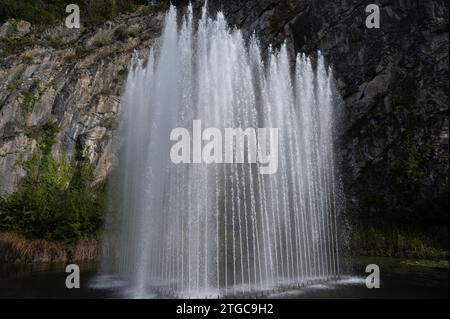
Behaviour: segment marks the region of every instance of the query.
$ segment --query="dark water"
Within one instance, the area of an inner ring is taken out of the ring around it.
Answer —
[[[448,262],[440,262],[414,261],[386,258],[360,258],[353,261],[349,276],[344,276],[340,279],[326,282],[316,283],[306,287],[264,294],[264,297],[271,298],[405,298],[449,298],[449,289]],[[96,263],[84,263],[79,265],[81,272],[81,289],[67,289],[65,285],[65,265],[58,264],[31,266],[5,265],[0,266],[0,298],[128,298],[126,288],[119,288],[112,278],[99,277]],[[381,275],[381,287],[377,289],[368,289],[365,285],[365,266],[371,263],[379,264]]]

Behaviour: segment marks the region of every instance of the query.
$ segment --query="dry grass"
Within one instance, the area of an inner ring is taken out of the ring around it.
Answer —
[[[25,264],[36,263],[80,261],[97,260],[101,255],[102,248],[99,240],[95,239],[86,239],[80,240],[76,245],[71,245],[39,239],[31,240],[17,234],[9,232],[0,232],[0,264],[8,263]]]
[[[442,243],[444,241],[448,243],[448,230],[444,228],[438,228],[425,234],[395,230],[396,231],[379,228],[368,227],[364,229],[352,229],[351,248],[354,255],[369,256],[381,256],[407,258],[424,259],[443,260],[448,259],[448,247],[443,246]]]

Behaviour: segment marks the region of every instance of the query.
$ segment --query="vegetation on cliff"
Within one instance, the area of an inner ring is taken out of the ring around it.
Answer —
[[[26,174],[16,192],[0,200],[0,230],[18,232],[29,238],[39,238],[62,241],[68,243],[75,243],[81,238],[96,235],[102,224],[105,201],[105,185],[93,185],[93,177],[91,165],[82,160],[76,161],[63,156],[57,159],[53,157],[51,150],[59,127],[54,122],[49,122],[41,128],[37,150],[26,159],[21,159],[17,164],[22,166]]]
[[[54,0],[50,1],[40,0],[0,0],[0,24],[10,18],[22,19],[35,24],[52,24],[67,15],[65,9],[67,5],[74,3],[72,0]],[[91,25],[111,19],[120,13],[130,11],[137,5],[146,3],[146,0],[80,0],[75,2],[79,5],[83,15],[83,23]]]

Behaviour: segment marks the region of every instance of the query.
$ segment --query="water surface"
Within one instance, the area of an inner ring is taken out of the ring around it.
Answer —
[[[448,298],[448,262],[431,262],[386,258],[366,258],[354,259],[352,274],[336,280],[320,282],[304,287],[279,291],[273,291],[258,295],[259,298],[282,298],[286,299],[325,298]],[[9,265],[1,265],[0,270],[0,298],[134,298],[132,294],[123,283],[112,277],[99,276],[97,263],[84,263],[80,265],[81,275],[81,289],[66,289],[65,284],[65,265],[59,264],[48,264],[31,266]],[[365,264],[374,263],[380,265],[381,275],[381,289],[367,289],[365,285]],[[164,298],[164,296],[148,294],[147,298]],[[244,296],[239,298],[254,298],[255,296]]]

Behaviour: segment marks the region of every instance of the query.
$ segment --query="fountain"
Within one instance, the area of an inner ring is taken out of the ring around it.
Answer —
[[[264,60],[255,35],[246,43],[240,31],[229,27],[222,12],[211,18],[205,6],[198,21],[194,20],[191,6],[177,24],[177,10],[172,6],[167,14],[158,54],[152,48],[144,61],[134,56],[127,80],[122,103],[123,107],[117,188],[112,199],[115,213],[107,225],[107,241],[113,242],[116,254],[114,260],[105,261],[107,268],[127,284],[134,297],[164,296],[195,297],[259,296],[272,291],[302,287],[311,283],[337,277],[340,273],[339,256],[339,200],[332,138],[334,119],[331,69],[325,67],[323,56],[319,52],[315,64],[303,54],[297,55],[293,70],[285,44],[278,50],[270,49]],[[204,127],[225,128],[278,128],[279,151],[278,170],[273,174],[259,174],[260,163],[174,163],[170,161],[170,133],[174,127],[183,127],[191,132],[194,120],[201,120]]]

